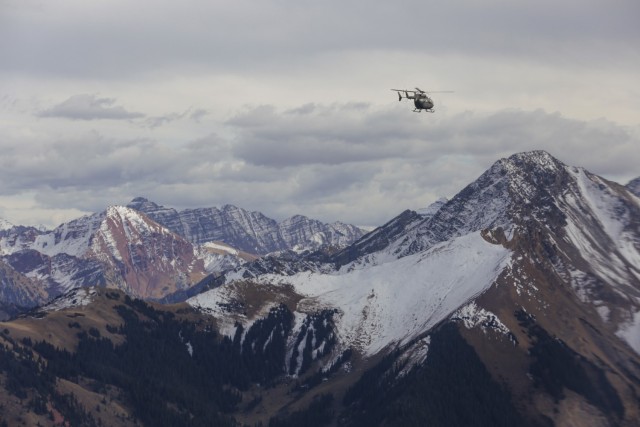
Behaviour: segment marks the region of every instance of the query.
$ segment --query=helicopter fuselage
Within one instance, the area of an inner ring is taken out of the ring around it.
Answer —
[[[427,112],[434,113],[434,102],[425,92],[418,88],[417,87],[415,91],[411,90],[401,89],[390,89],[393,91],[397,92],[399,101],[402,101],[403,98],[413,100],[415,108],[413,111],[416,112],[420,112],[423,110]]]
[[[418,95],[418,93],[415,97],[414,102],[415,108],[418,110],[422,109],[429,110],[433,108],[434,107],[434,103],[433,102],[430,98],[425,95],[422,94]]]

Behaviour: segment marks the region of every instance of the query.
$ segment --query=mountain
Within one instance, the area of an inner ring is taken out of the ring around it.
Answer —
[[[488,171],[429,216],[407,211],[322,263],[294,261],[258,265],[248,264],[227,275],[224,284],[188,300],[190,304],[215,316],[223,332],[232,336],[240,323],[246,329],[281,301],[288,301],[295,318],[292,335],[304,333],[304,320],[323,310],[336,310],[333,319],[336,340],[333,358],[348,348],[368,360],[400,349],[390,366],[406,366],[400,371],[425,370],[434,334],[460,335],[491,376],[512,392],[516,412],[534,424],[563,423],[570,419],[632,426],[638,419],[640,328],[640,203],[622,186],[605,180],[581,168],[567,166],[545,152],[521,153],[495,163]],[[362,411],[373,411],[379,417],[390,417],[393,412],[381,412],[370,406],[365,390],[351,402]],[[393,371],[380,372],[381,385]],[[404,387],[427,387],[424,383]],[[383,386],[377,392],[386,395]]]
[[[47,295],[42,284],[37,280],[30,279],[14,269],[11,265],[7,264],[4,260],[0,259],[0,320],[5,320],[23,311],[25,307],[33,306],[35,304],[43,304],[47,302]]]
[[[232,205],[226,205],[220,208],[215,207],[211,208],[189,209],[181,211],[160,206],[141,197],[137,197],[126,206],[144,213],[157,222],[194,243],[201,244],[212,241],[220,241],[245,252],[262,255],[272,252],[288,250],[314,250],[324,247],[343,248],[362,236],[365,232],[358,227],[338,222],[327,224],[297,214],[279,223],[259,212],[251,212]]]
[[[5,265],[22,278],[18,281],[3,275],[4,288],[0,294],[0,303],[27,307],[40,304],[74,287],[97,285],[115,287],[124,290],[133,296],[149,299],[160,299],[170,294],[182,291],[196,284],[208,274],[217,273],[257,258],[255,252],[292,249],[297,251],[322,248],[335,250],[351,243],[363,234],[362,230],[339,222],[327,225],[301,216],[295,216],[278,224],[257,212],[250,212],[228,205],[219,210],[215,208],[184,211],[179,213],[174,210],[161,207],[145,199],[137,198],[128,207],[113,206],[104,211],[65,223],[50,231],[30,227],[12,226],[0,230],[0,257]],[[242,247],[251,249],[252,253],[243,251]],[[167,225],[168,229],[153,218]]]
[[[27,306],[41,303],[74,287],[96,285],[116,287],[141,298],[156,298],[190,285],[206,275],[205,255],[198,257],[192,245],[181,237],[171,232],[137,211],[124,207],[112,206],[103,212],[83,217],[61,225],[52,231],[44,232],[28,227],[16,227],[0,233],[0,245],[3,262],[27,281],[32,281],[31,285],[17,282],[8,287],[15,295],[5,292],[3,301]],[[25,296],[28,288],[39,288],[38,298]],[[233,266],[239,264],[235,262],[227,266]]]
[[[142,425],[314,425],[365,426],[383,425],[486,426],[632,426],[640,424],[640,200],[623,186],[565,164],[543,151],[532,151],[501,159],[461,192],[426,212],[407,211],[336,253],[280,253],[249,262],[210,279],[203,292],[175,305],[159,305],[136,300],[117,290],[94,288],[71,290],[53,302],[1,326],[0,397],[8,420],[29,416],[32,425],[54,415],[73,424]]]

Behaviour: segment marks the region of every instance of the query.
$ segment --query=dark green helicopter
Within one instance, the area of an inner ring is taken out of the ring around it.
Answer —
[[[414,112],[421,112],[423,109],[427,112],[434,113],[434,103],[432,99],[428,96],[426,92],[416,87],[415,90],[409,90],[391,89],[392,91],[396,91],[399,97],[399,101],[401,101],[404,93],[404,98],[409,99],[413,99],[415,107]],[[452,93],[452,91],[435,91],[429,93]]]

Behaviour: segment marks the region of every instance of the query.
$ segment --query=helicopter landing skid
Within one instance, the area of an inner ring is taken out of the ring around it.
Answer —
[[[435,110],[433,109],[414,109],[413,112],[415,112],[419,113],[423,111],[430,113],[435,113]]]

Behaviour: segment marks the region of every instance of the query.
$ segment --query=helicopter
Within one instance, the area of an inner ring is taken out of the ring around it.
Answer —
[[[397,89],[390,89],[393,91],[397,91],[400,102],[403,98],[403,92],[404,94],[404,98],[409,99],[413,99],[414,101],[415,108],[412,112],[421,112],[423,109],[427,112],[434,113],[434,103],[432,99],[428,96],[426,92],[417,87],[416,86],[415,90]],[[452,91],[435,91],[429,93],[452,93]]]

